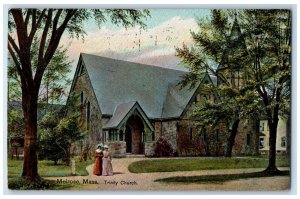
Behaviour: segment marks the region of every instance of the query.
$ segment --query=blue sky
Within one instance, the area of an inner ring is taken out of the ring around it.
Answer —
[[[148,19],[144,21],[147,26],[147,28],[152,28],[159,25],[164,22],[174,17],[179,16],[183,19],[196,18],[201,17],[199,18],[205,17],[209,15],[210,11],[209,9],[149,9],[151,17],[147,18]],[[98,29],[98,27],[91,18],[86,25],[86,31],[94,31]],[[109,19],[104,25],[114,30],[121,28],[123,28],[119,26],[119,27],[109,22]]]

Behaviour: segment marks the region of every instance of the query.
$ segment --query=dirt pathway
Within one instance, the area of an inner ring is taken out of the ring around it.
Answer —
[[[268,177],[249,179],[245,179],[226,182],[222,184],[195,184],[197,183],[189,184],[169,184],[154,182],[155,179],[177,176],[209,175],[220,174],[247,173],[246,172],[260,171],[263,169],[245,169],[223,170],[213,170],[181,172],[165,172],[147,173],[137,174],[128,172],[128,167],[132,162],[141,160],[144,158],[123,158],[121,159],[114,159],[112,163],[114,170],[114,176],[97,176],[93,175],[93,165],[89,165],[87,169],[89,176],[59,177],[46,178],[61,181],[67,180],[81,184],[78,186],[72,187],[72,189],[89,190],[101,190],[112,191],[114,190],[131,191],[188,191],[192,190],[197,191],[212,191],[216,190],[231,191],[265,191],[288,190],[290,186],[290,177],[286,176]],[[85,184],[88,180],[89,184]]]

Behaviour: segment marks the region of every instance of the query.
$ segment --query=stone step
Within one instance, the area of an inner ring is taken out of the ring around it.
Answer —
[[[127,158],[143,158],[146,156],[143,154],[136,154],[126,153],[125,156]]]

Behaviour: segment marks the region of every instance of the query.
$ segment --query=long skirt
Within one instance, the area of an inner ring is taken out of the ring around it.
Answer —
[[[113,174],[113,170],[111,162],[111,159],[107,158],[103,158],[102,163],[103,164],[103,168],[102,175],[105,176],[112,176]]]
[[[101,175],[102,173],[102,158],[100,157],[96,157],[95,160],[93,174],[96,175]]]

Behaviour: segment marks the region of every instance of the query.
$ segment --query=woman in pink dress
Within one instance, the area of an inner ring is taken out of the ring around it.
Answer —
[[[113,174],[113,170],[112,166],[111,161],[112,160],[110,155],[108,151],[108,146],[106,145],[104,145],[103,157],[102,162],[103,166],[102,169],[103,167],[102,174],[104,176],[112,176]]]

